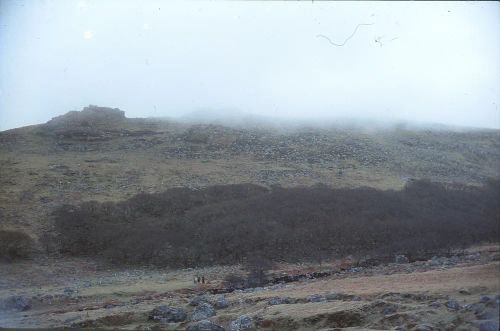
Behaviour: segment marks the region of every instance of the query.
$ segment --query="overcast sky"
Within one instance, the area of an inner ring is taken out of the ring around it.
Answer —
[[[96,1],[0,1],[0,130],[44,122],[55,116],[92,104],[122,108],[128,117],[177,116],[195,111],[211,110],[297,118],[346,117],[385,120],[406,120],[478,127],[500,128],[500,64],[500,4],[496,2],[264,2],[252,1],[244,2]]]

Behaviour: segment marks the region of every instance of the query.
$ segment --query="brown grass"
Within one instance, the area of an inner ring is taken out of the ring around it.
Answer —
[[[287,296],[299,298],[315,293],[339,292],[360,295],[369,295],[392,292],[438,292],[442,293],[455,291],[463,288],[480,286],[489,288],[493,291],[500,291],[500,262],[495,262],[489,264],[439,270],[435,270],[405,274],[398,274],[356,277],[340,279],[329,279],[319,280],[298,286],[291,289],[287,288],[269,292],[249,295],[249,297],[260,297]]]

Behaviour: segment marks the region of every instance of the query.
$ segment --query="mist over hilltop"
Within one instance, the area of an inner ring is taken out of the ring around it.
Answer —
[[[239,129],[264,129],[277,130],[277,132],[290,132],[307,129],[317,130],[328,129],[361,131],[367,133],[375,133],[381,131],[406,130],[417,131],[439,131],[460,132],[477,131],[494,132],[499,130],[476,127],[451,125],[427,122],[368,118],[363,119],[351,117],[327,117],[307,118],[259,115],[226,109],[207,109],[195,111],[177,116],[145,117],[128,117],[126,111],[118,108],[95,105],[91,104],[79,110],[72,110],[51,119],[45,123],[50,127],[71,126],[105,126],[114,127],[122,125],[127,122],[146,122],[151,124],[164,125],[168,123],[181,126],[204,125],[215,125]]]
[[[233,112],[274,118],[321,122],[330,118],[350,118],[374,121],[436,123],[472,127],[499,128],[499,55],[498,2],[421,3],[403,2],[230,2],[94,1],[90,0],[35,2],[5,0],[0,3],[0,39],[3,43],[0,64],[0,130],[44,122],[69,110],[77,110],[88,104],[110,105],[127,111],[129,117],[182,117],[193,112],[204,113],[208,109],[223,110],[229,121]]]

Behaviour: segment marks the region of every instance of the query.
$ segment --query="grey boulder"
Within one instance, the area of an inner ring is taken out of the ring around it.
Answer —
[[[231,322],[230,327],[230,331],[234,331],[253,330],[254,328],[254,323],[252,317],[251,317],[247,315],[242,315],[235,320]]]
[[[191,318],[192,321],[198,321],[208,319],[208,318],[216,315],[216,312],[213,306],[205,302],[201,302],[194,310],[192,315]]]
[[[226,299],[224,295],[219,295],[221,296],[217,296],[214,303],[215,308],[220,309],[227,308],[229,305],[229,303]]]

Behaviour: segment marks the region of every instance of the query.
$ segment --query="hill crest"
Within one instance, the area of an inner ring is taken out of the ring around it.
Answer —
[[[320,183],[335,187],[354,187],[367,186],[382,189],[399,189],[410,179],[426,178],[440,182],[480,185],[490,178],[498,178],[500,166],[500,130],[455,131],[398,129],[369,131],[336,127],[307,127],[279,129],[267,126],[249,128],[210,124],[185,123],[165,120],[126,118],[124,111],[114,108],[90,106],[79,112],[71,112],[43,124],[0,132],[0,218],[4,227],[36,229],[49,227],[49,213],[62,203],[78,204],[88,200],[119,201],[141,192],[161,192],[174,187],[200,188],[213,185],[251,183],[268,186],[277,185],[288,187]]]

